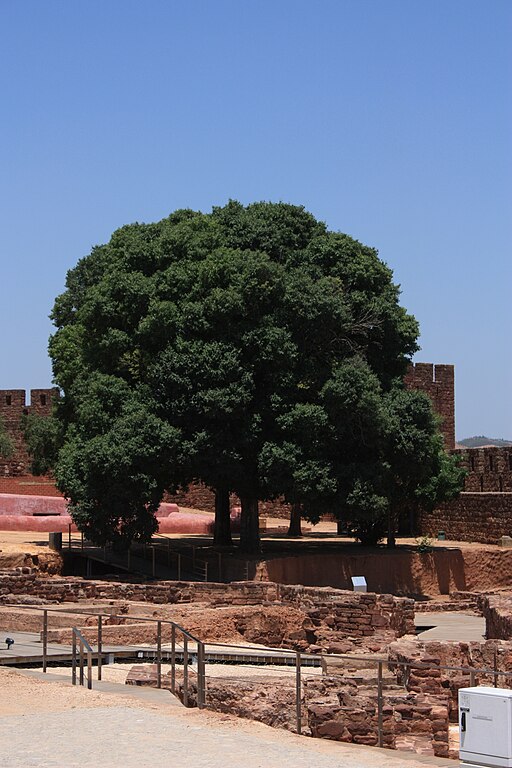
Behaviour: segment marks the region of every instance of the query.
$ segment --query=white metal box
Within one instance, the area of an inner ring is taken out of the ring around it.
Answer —
[[[480,686],[459,689],[459,704],[460,758],[462,766],[512,768],[512,690]]]
[[[353,591],[358,592],[367,592],[367,584],[366,580],[364,576],[352,576],[351,579],[353,587]]]

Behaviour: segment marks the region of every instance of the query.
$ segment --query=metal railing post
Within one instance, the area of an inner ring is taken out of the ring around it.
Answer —
[[[205,562],[204,581],[207,582],[208,580],[208,563],[207,561]]]
[[[44,609],[43,614],[43,635],[42,639],[43,651],[43,664],[42,668],[44,673],[46,673],[47,667],[47,653],[48,631],[48,611]]]
[[[84,535],[82,530],[81,535],[81,548],[83,551],[84,547]]]
[[[130,570],[131,564],[131,545],[130,545],[127,551],[127,570]]]
[[[183,675],[183,700],[184,706],[188,706],[188,637],[185,635],[183,635],[183,662],[184,666]]]
[[[88,649],[87,654],[87,679],[88,677],[87,686],[90,691],[92,688],[92,651]]]
[[[68,524],[68,549],[71,549],[72,545],[71,538],[71,524]]]
[[[155,551],[155,546],[151,546],[152,552],[152,577],[155,578],[156,572],[156,562],[155,558],[156,554]]]
[[[72,633],[72,685],[76,685],[76,636],[74,630]]]
[[[302,718],[301,695],[301,655],[299,651],[296,654],[296,724],[297,734],[301,735],[302,729]]]
[[[470,672],[470,687],[474,687],[475,685],[475,671],[472,669]]]
[[[174,695],[175,692],[176,666],[176,628],[174,624],[172,624],[171,631],[171,691]]]
[[[168,537],[167,542],[167,564],[170,569],[171,563],[171,541]]]
[[[98,615],[97,638],[97,653],[98,651],[97,660],[97,679],[100,680],[102,679],[102,615],[100,614]]]
[[[80,686],[84,686],[84,673],[83,650],[83,645],[81,640],[80,638],[79,647],[79,682]]]
[[[162,622],[159,620],[157,623],[157,688],[161,689],[161,677],[162,655]]]
[[[196,548],[193,544],[192,549],[192,566],[193,570],[195,570],[196,562]]]
[[[378,696],[377,700],[378,706],[378,746],[381,747],[383,746],[383,676],[382,661],[378,661]]]
[[[197,655],[198,668],[197,673],[197,689],[198,693],[197,698],[197,704],[200,709],[205,708],[206,697],[205,682],[206,684],[205,665],[205,657],[204,642],[198,642]]]
[[[178,553],[177,556],[177,573],[178,581],[181,581],[181,553]]]
[[[222,581],[222,554],[220,551],[218,554],[218,578],[219,582]]]

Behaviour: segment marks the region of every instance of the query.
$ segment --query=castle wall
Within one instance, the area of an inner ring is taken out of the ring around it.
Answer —
[[[512,492],[469,493],[464,491],[458,498],[442,504],[432,512],[424,512],[419,515],[418,523],[419,533],[427,535],[436,536],[439,531],[444,531],[447,539],[457,541],[464,541],[496,544],[503,535],[512,535]]]
[[[436,365],[429,363],[412,363],[404,379],[407,388],[420,390],[428,394],[436,412],[442,419],[441,427],[446,449],[450,451],[455,448],[455,405],[454,382],[454,365]]]
[[[0,476],[16,476],[27,474],[30,463],[30,459],[27,453],[23,436],[22,425],[23,416],[32,415],[47,416],[51,414],[52,404],[59,395],[59,390],[55,388],[47,388],[30,390],[30,403],[27,402],[25,390],[0,390],[0,418],[14,443],[14,453],[9,460],[0,458]]]
[[[461,464],[466,470],[468,474],[465,480],[465,491],[474,493],[503,492],[512,492],[512,447],[501,447],[487,446],[489,447],[465,449],[454,451],[459,457]]]

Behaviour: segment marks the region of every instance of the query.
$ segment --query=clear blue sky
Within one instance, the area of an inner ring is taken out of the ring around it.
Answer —
[[[512,374],[510,346],[512,179],[512,2],[505,0],[163,0],[0,0],[0,99],[2,140],[0,147],[1,270],[0,274],[1,388],[45,387],[52,381],[46,349],[51,326],[47,316],[69,268],[118,227],[132,221],[154,221],[183,206],[205,211],[234,197],[242,201],[269,200],[303,204],[327,224],[377,248],[403,288],[402,302],[421,321],[421,351],[416,360],[456,364],[457,437],[479,434],[512,439]]]

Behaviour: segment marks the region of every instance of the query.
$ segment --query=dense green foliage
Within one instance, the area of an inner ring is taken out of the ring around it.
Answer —
[[[412,473],[411,458],[419,444],[403,440],[414,414],[422,408],[403,391],[402,378],[411,355],[416,351],[417,323],[398,303],[399,292],[390,271],[373,250],[343,234],[331,232],[300,206],[260,203],[244,207],[234,201],[207,214],[182,210],[155,224],[126,226],[115,232],[107,245],[97,247],[68,274],[66,291],[56,300],[53,317],[57,330],[50,343],[55,379],[65,394],[56,412],[65,432],[55,472],[59,486],[70,499],[77,524],[97,541],[147,537],[155,527],[154,512],[164,491],[200,479],[217,492],[217,529],[227,531],[228,493],[237,492],[242,504],[241,546],[248,551],[258,549],[258,500],[283,495],[312,520],[326,510],[360,519],[383,514],[393,517],[406,500],[418,496],[418,480],[436,496],[436,463],[432,459],[426,473]],[[422,401],[432,420],[417,427],[440,447],[430,405]],[[418,452],[417,463],[425,465],[423,448]]]
[[[26,446],[31,459],[30,471],[35,475],[43,475],[52,470],[57,461],[58,451],[62,441],[60,420],[52,416],[42,416],[35,413],[24,417],[22,421],[23,433]]]

